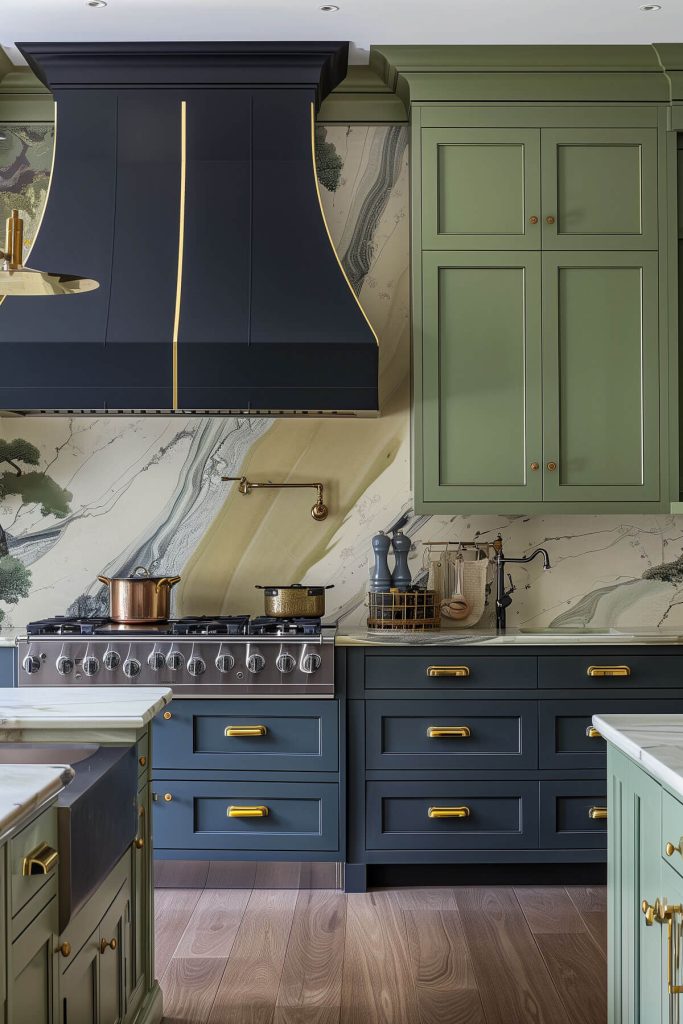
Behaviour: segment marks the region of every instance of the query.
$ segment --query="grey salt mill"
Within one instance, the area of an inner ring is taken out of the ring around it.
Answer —
[[[392,579],[388,564],[388,555],[390,544],[390,539],[383,531],[379,531],[372,539],[372,545],[375,561],[374,565],[370,573],[369,590],[374,593],[390,590]]]
[[[411,547],[411,540],[400,530],[395,532],[392,539],[392,543],[395,555],[395,566],[392,575],[392,585],[400,591],[407,591],[411,584],[411,574],[408,565],[408,557]]]

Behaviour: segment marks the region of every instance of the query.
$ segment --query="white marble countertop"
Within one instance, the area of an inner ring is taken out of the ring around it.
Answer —
[[[23,820],[34,812],[46,801],[58,794],[64,786],[68,784],[74,776],[73,768],[67,765],[33,765],[27,764],[9,765],[3,764],[0,776],[0,842],[4,839],[9,832],[21,824]]]
[[[619,715],[593,715],[593,723],[604,738],[645,769],[652,776],[677,794],[683,797],[683,714],[653,714]]]
[[[337,632],[335,641],[337,646],[507,646],[614,645],[618,646],[637,645],[672,645],[683,644],[683,632],[679,629],[643,629],[584,627],[534,630],[509,628],[504,634],[478,629],[443,629],[428,631],[391,631],[352,629],[340,626]]]
[[[81,730],[85,732],[96,730],[142,729],[172,698],[172,690],[162,687],[85,687],[66,686],[62,687],[30,687],[0,690],[0,739],[16,739],[15,730]]]
[[[0,630],[0,647],[12,647],[16,646],[16,640],[14,631],[4,631]]]

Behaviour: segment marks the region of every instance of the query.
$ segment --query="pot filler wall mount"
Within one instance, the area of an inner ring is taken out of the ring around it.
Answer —
[[[81,43],[21,43],[18,47],[34,72],[53,93],[56,105],[55,152],[47,204],[27,261],[36,267],[59,267],[63,274],[50,275],[20,267],[20,217],[14,215],[0,280],[4,295],[0,307],[0,409],[7,414],[155,414],[372,415],[378,412],[378,344],[330,240],[315,171],[315,114],[322,100],[346,76],[348,43],[333,42]],[[77,300],[61,299],[57,310],[44,294],[80,293]]]

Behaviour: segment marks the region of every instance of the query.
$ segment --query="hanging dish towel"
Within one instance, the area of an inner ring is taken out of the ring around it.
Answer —
[[[474,626],[481,618],[484,611],[486,595],[486,587],[490,563],[487,557],[483,557],[476,560],[463,560],[462,565],[462,587],[464,596],[470,607],[470,612],[466,618],[457,620],[445,617],[442,618],[442,627],[453,628],[464,628]],[[454,563],[444,575],[448,577],[450,586],[455,572]],[[454,561],[454,553],[448,552],[448,562]]]

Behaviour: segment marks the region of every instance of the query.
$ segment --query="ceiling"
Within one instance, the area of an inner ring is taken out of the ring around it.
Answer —
[[[679,0],[661,0],[661,11],[644,13],[638,7],[647,0],[444,0],[335,0],[341,10],[325,14],[319,9],[327,0],[109,0],[105,8],[90,8],[85,0],[1,0],[0,41],[13,61],[21,62],[12,45],[15,41],[228,40],[352,40],[352,62],[365,63],[370,44],[548,44],[629,44],[683,41],[683,3]]]

